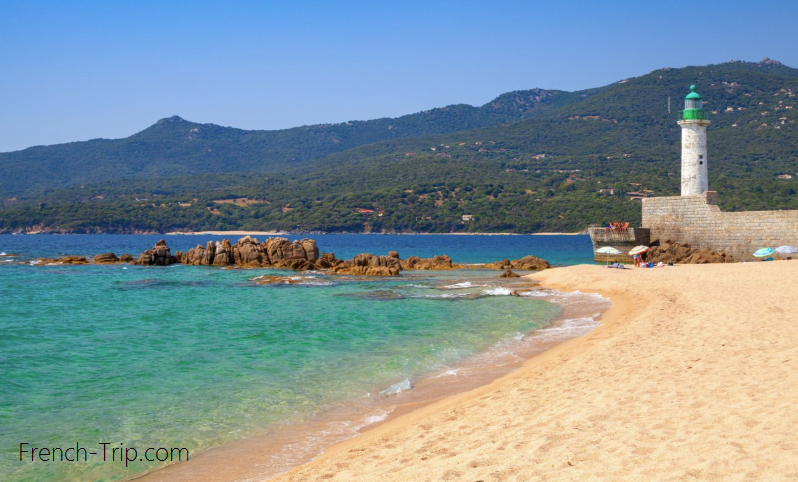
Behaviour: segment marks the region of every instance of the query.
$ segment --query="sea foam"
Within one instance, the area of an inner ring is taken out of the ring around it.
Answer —
[[[408,378],[406,378],[402,381],[391,385],[388,388],[379,392],[379,397],[386,397],[396,395],[404,391],[412,390],[412,385]]]
[[[499,287],[491,289],[483,290],[483,295],[494,296],[508,296],[512,294],[512,290],[504,287]]]
[[[467,288],[485,286],[485,285],[474,284],[469,281],[464,282],[448,285],[441,287],[444,289],[463,289]]]

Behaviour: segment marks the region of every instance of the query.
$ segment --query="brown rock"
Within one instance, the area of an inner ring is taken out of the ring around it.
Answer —
[[[234,259],[232,247],[230,242],[226,238],[221,242],[217,242],[215,246],[213,261],[212,265],[221,266],[225,266],[229,265],[234,264]]]
[[[304,251],[306,258],[309,262],[314,263],[319,259],[319,251],[316,245],[315,240],[305,238],[298,242],[302,247]]]
[[[458,269],[462,266],[452,263],[451,258],[447,255],[437,255],[432,258],[420,258],[417,256],[412,256],[406,260],[401,261],[401,265],[402,269],[411,270],[447,270]]]
[[[402,268],[398,259],[390,256],[378,256],[368,253],[364,253],[356,256],[351,260],[342,262],[331,268],[330,272],[334,274],[358,275],[373,276],[398,276]]]
[[[94,264],[110,264],[119,263],[120,259],[113,253],[104,253],[106,254],[101,254],[94,256],[93,260]]]
[[[268,275],[264,275],[254,279],[258,285],[267,284],[296,284],[304,282],[302,279],[298,279],[295,277],[288,277]]]
[[[550,268],[550,264],[545,260],[532,255],[528,255],[520,259],[511,261],[506,259],[492,263],[486,264],[485,267],[493,269],[506,270],[512,269],[525,270],[541,270]]]
[[[268,238],[263,244],[267,254],[270,264],[277,264],[287,258],[287,251],[289,250],[290,244],[287,238],[275,237],[273,238]]]
[[[528,255],[518,260],[514,260],[511,262],[511,266],[516,269],[529,270],[542,270],[550,268],[550,264],[545,260],[532,255]]]
[[[235,265],[246,266],[264,266],[269,264],[268,258],[265,247],[258,243],[257,239],[246,237],[239,239],[237,243],[232,246],[233,257]]]
[[[174,264],[179,261],[171,254],[170,248],[166,244],[165,240],[161,239],[155,244],[152,249],[144,251],[134,263],[138,265],[157,265],[161,266]]]
[[[644,261],[648,262],[668,264],[694,264],[723,263],[734,262],[733,256],[722,253],[718,253],[706,248],[701,249],[693,247],[685,243],[678,243],[667,241],[657,246],[653,246],[649,251],[643,254]]]
[[[499,276],[502,278],[517,278],[521,276],[517,274],[512,271],[513,270],[508,269],[501,275]]]
[[[264,243],[264,247],[271,265],[278,267],[283,267],[293,269],[313,269],[315,262],[319,260],[319,251],[314,240],[306,238],[292,242],[285,238],[269,238]]]
[[[89,264],[88,260],[84,257],[78,256],[65,256],[61,258],[42,258],[36,261],[39,262],[35,264],[40,266],[56,264],[61,265],[80,265]]]
[[[329,269],[336,265],[341,261],[336,259],[333,253],[322,253],[320,258],[316,261],[315,266],[316,269]]]
[[[208,265],[212,264],[215,248],[212,242],[208,242],[207,246],[203,246],[199,244],[185,253],[180,253],[178,257],[180,263],[188,265]]]
[[[123,263],[133,263],[135,260],[133,256],[129,254],[124,254],[118,259]]]

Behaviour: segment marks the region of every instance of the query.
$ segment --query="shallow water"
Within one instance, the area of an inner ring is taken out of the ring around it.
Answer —
[[[360,399],[370,402],[405,392],[430,373],[444,373],[470,357],[524,337],[549,324],[563,308],[531,292],[527,281],[495,279],[496,272],[405,273],[401,278],[371,279],[326,276],[322,274],[180,266],[149,268],[122,265],[100,266],[32,266],[23,262],[43,255],[139,252],[155,242],[144,236],[0,236],[0,249],[22,261],[0,265],[0,368],[0,436],[3,453],[0,457],[0,480],[116,480],[153,468],[158,462],[107,462],[90,455],[88,462],[19,462],[19,443],[51,447],[87,446],[99,449],[100,441],[127,447],[188,447],[192,455],[208,448],[264,433],[287,423],[303,423],[349,400]],[[477,262],[516,255],[492,256],[492,243],[472,236],[450,236],[460,243],[474,243],[472,254],[454,261]],[[388,252],[404,236],[386,237],[360,236],[353,251]],[[283,275],[294,283],[257,285],[260,275]],[[386,414],[375,412],[362,422],[375,422]],[[178,239],[168,239],[174,249],[187,248]],[[406,248],[403,256],[431,254]],[[413,236],[413,243],[430,237]]]

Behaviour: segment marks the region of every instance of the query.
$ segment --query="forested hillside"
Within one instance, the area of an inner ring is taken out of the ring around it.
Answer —
[[[708,133],[710,188],[719,191],[722,209],[798,209],[798,131],[798,71],[770,60],[757,63],[734,62],[717,65],[660,70],[597,89],[572,93],[536,90],[506,94],[481,107],[456,106],[403,117],[361,123],[363,135],[337,139],[350,147],[322,156],[322,142],[281,154],[280,161],[263,161],[276,146],[243,141],[248,136],[264,135],[170,119],[123,141],[91,141],[100,143],[127,142],[144,135],[150,150],[165,159],[140,168],[138,176],[106,176],[106,181],[66,187],[41,181],[24,189],[29,195],[5,200],[0,216],[0,230],[11,231],[26,229],[77,232],[118,232],[229,229],[349,232],[492,232],[577,231],[593,224],[622,219],[639,223],[641,197],[678,194],[681,134],[676,122],[685,94],[696,83],[712,120]],[[215,140],[226,139],[229,147],[195,156],[183,152],[193,128]],[[391,125],[402,125],[402,131],[389,138],[376,139]],[[147,164],[136,156],[125,165]],[[359,124],[324,127],[345,130]],[[205,160],[205,171],[191,167]],[[61,169],[71,169],[76,165],[69,160]]]
[[[0,180],[0,198],[33,195],[43,190],[104,181],[208,173],[243,172],[262,172],[281,168],[374,142],[491,126],[533,116],[552,108],[590,95],[593,90],[577,94],[537,89],[504,94],[483,106],[451,105],[400,117],[309,126],[273,131],[250,131],[211,124],[197,124],[175,116],[160,120],[150,127],[127,138],[115,140],[102,139],[49,146],[34,147],[20,151],[0,154],[0,168],[5,175]]]

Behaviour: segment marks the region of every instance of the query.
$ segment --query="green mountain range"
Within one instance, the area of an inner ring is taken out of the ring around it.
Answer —
[[[722,209],[798,209],[796,186],[798,175],[798,70],[767,59],[759,63],[737,62],[676,69],[666,68],[599,88],[573,92],[535,89],[504,94],[481,107],[455,105],[396,118],[313,126],[276,131],[248,131],[168,118],[133,136],[117,140],[99,140],[33,148],[0,155],[0,200],[0,231],[113,232],[246,229],[250,230],[411,232],[572,231],[612,220],[640,221],[639,197],[678,194],[681,134],[675,120],[689,86],[696,83],[712,120],[708,133],[710,188],[719,191]]]

